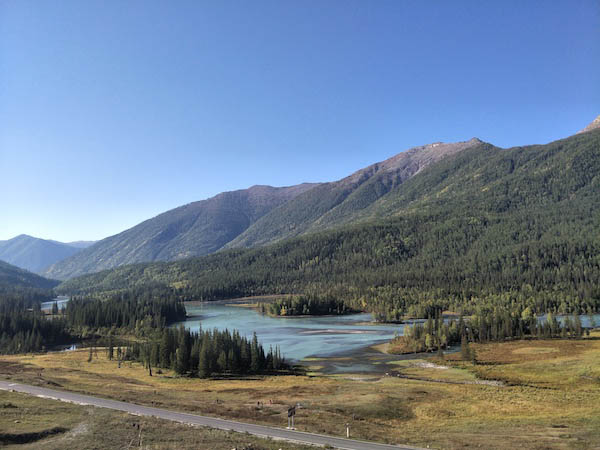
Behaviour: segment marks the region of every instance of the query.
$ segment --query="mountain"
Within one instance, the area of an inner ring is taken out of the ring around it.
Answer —
[[[483,143],[479,140],[474,138],[466,142],[450,143],[435,143],[410,149],[384,161],[371,165],[335,182],[322,184],[304,193],[262,217],[237,237],[227,244],[225,248],[248,247],[267,244],[302,234],[326,229],[364,219],[364,211],[404,182],[419,173],[425,168],[449,156]]]
[[[69,242],[65,244],[68,245],[72,247],[79,248],[81,249],[89,247],[98,241],[72,241],[74,242]]]
[[[75,254],[81,249],[73,245],[50,240],[45,240],[23,234],[9,240],[0,241],[0,260],[4,261],[21,268],[34,272],[40,272],[52,264]]]
[[[410,149],[384,161],[362,169],[339,181],[319,184],[304,184],[287,188],[274,188],[266,186],[256,186],[246,190],[223,193],[213,198],[171,210],[115,236],[105,239],[76,255],[52,266],[44,273],[49,277],[63,279],[131,263],[155,261],[167,261],[208,254],[222,249],[263,245],[293,236],[325,229],[363,219],[363,211],[394,188],[420,172],[426,167],[446,157],[482,143],[474,138],[469,141],[449,144],[435,143]]]
[[[582,133],[594,130],[600,128],[600,115],[597,117],[589,124],[583,129],[577,133]]]
[[[231,250],[175,262],[131,265],[84,276],[64,282],[57,288],[58,292],[97,294],[133,289],[144,290],[163,284],[185,299],[217,299],[264,294],[315,292],[338,297],[358,308],[366,308],[394,321],[404,313],[422,317],[441,309],[472,311],[480,305],[503,306],[511,304],[542,312],[553,310],[563,313],[600,310],[600,213],[600,133],[599,129],[543,145],[502,149],[479,142],[430,165],[362,210],[367,221],[287,239],[264,247]]]
[[[50,289],[56,286],[58,282],[54,280],[47,279],[35,274],[10,264],[0,261],[0,292],[27,289]]]
[[[141,223],[123,232],[99,241],[78,253],[49,267],[44,273],[51,278],[63,279],[87,273],[138,262],[182,259],[186,257],[203,255],[216,251],[241,233],[261,217],[273,209],[317,185],[306,183],[288,187],[254,186],[248,189],[222,193],[209,199],[192,203],[173,209]]]

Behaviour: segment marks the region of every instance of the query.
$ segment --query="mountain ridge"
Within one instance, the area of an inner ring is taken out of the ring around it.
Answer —
[[[303,233],[351,222],[358,211],[388,192],[392,187],[405,181],[429,165],[472,146],[480,145],[482,141],[475,139],[454,143],[435,143],[411,148],[359,170],[340,180],[324,183],[308,183],[280,188],[256,184],[248,189],[221,193],[208,199],[187,204],[160,214],[118,234],[99,241],[76,255],[50,266],[43,274],[53,278],[64,279],[121,265],[142,262],[175,260],[193,256],[200,256],[229,248],[263,245]]]
[[[208,254],[223,250],[263,246],[297,236],[384,217],[391,217],[404,211],[410,201],[402,191],[403,183],[421,174],[425,169],[478,148],[502,150],[475,137],[467,141],[448,143],[437,142],[408,149],[389,158],[358,170],[336,181],[276,188],[262,185],[255,185],[248,189],[221,193],[208,199],[195,202],[167,211],[118,234],[100,241],[79,253],[49,267],[43,274],[52,278],[65,279],[122,265],[144,262],[169,261]],[[479,157],[484,159],[497,154],[483,151]],[[465,182],[469,183],[471,174],[465,172]],[[527,146],[528,152],[540,146]],[[502,162],[514,166],[514,161]],[[456,187],[447,186],[451,193]],[[443,197],[444,193],[434,194]]]
[[[583,129],[578,132],[578,134],[587,132],[600,128],[600,115],[599,115],[589,124]]]
[[[390,192],[390,190],[416,175],[425,168],[445,158],[456,154],[468,148],[485,143],[476,138],[470,140],[453,143],[433,143],[408,149],[385,160],[370,165],[334,182],[324,183],[270,212],[225,246],[225,248],[250,247],[267,244],[298,235],[352,222],[358,219],[364,209]]]
[[[600,268],[597,257],[600,247],[598,206],[600,202],[600,129],[546,144],[503,149],[486,144],[476,145],[430,166],[403,184],[387,199],[394,207],[373,203],[389,214],[381,218],[291,238],[263,247],[230,250],[180,261],[133,265],[84,276],[64,282],[57,288],[59,292],[89,295],[109,295],[131,289],[143,290],[161,284],[185,300],[213,300],[255,295],[312,293],[339,298],[359,309],[367,308],[389,320],[397,320],[406,311],[412,316],[424,317],[436,310],[473,310],[482,302],[498,307],[514,301],[535,311],[557,311],[564,314],[600,308]]]
[[[122,232],[99,241],[75,255],[52,265],[45,272],[49,277],[61,279],[94,271],[112,268],[120,265],[160,260],[174,260],[192,256],[198,256],[216,251],[271,209],[301,193],[314,187],[316,183],[303,183],[298,185],[282,187],[274,187],[263,185],[255,185],[247,189],[224,192],[207,199],[189,203],[162,213]]]
[[[10,264],[35,273],[41,272],[51,265],[59,261],[69,257],[79,252],[82,248],[73,245],[52,240],[41,239],[25,234],[21,234],[8,240],[0,241],[0,260],[4,261]]]

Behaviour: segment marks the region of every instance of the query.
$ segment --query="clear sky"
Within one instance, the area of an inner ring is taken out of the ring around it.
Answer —
[[[414,146],[437,141],[460,141],[475,136],[502,147],[547,142],[575,133],[600,114],[600,4],[599,0],[499,1],[308,0],[240,1],[50,1],[6,0],[0,6],[0,240],[22,233],[59,240],[99,239],[121,231],[170,208],[254,184],[285,185],[338,179],[360,168]]]

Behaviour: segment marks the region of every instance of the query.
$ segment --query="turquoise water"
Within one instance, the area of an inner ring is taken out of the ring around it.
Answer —
[[[174,326],[182,324],[189,329],[196,332],[201,326],[204,330],[213,329],[237,329],[241,335],[250,337],[255,331],[259,340],[265,348],[278,346],[286,359],[297,361],[310,356],[326,356],[339,355],[372,345],[390,340],[396,334],[402,335],[404,325],[388,324],[376,325],[364,324],[372,320],[371,314],[367,313],[340,316],[283,318],[262,315],[254,309],[221,303],[213,302],[202,305],[186,306],[189,319]]]
[[[290,361],[299,361],[307,357],[320,357],[353,355],[365,361],[366,365],[370,364],[364,356],[367,347],[390,340],[396,334],[402,336],[405,324],[368,324],[372,319],[371,313],[365,313],[341,316],[313,317],[272,317],[264,315],[253,309],[223,302],[208,302],[201,304],[186,304],[187,320],[174,324],[176,326],[182,325],[193,331],[197,331],[201,325],[203,329],[238,330],[243,336],[251,337],[254,331],[265,348],[279,346],[283,356]],[[69,297],[59,297],[52,301],[42,303],[42,309],[50,309],[55,301],[60,309],[66,307]],[[583,327],[590,327],[590,321],[588,316],[580,316]],[[594,316],[595,326],[600,326],[600,313]],[[563,316],[557,316],[557,320],[563,320]],[[540,316],[540,320],[545,320],[545,316]]]
[[[174,325],[182,324],[188,329],[196,331],[201,327],[205,329],[233,330],[237,329],[241,335],[251,337],[254,331],[265,348],[279,346],[284,357],[289,360],[298,361],[308,357],[319,357],[348,355],[375,344],[386,342],[396,335],[403,335],[404,324],[366,324],[372,320],[371,314],[367,313],[339,316],[315,317],[272,317],[264,315],[253,309],[220,302],[212,302],[203,304],[185,305],[189,318],[185,321]],[[588,327],[590,323],[588,316],[581,316],[583,326]],[[595,315],[596,326],[600,326],[600,315]],[[545,320],[543,315],[540,319]]]
[[[594,314],[593,317],[593,324],[589,317],[591,316],[585,315],[580,315],[580,319],[582,324],[582,327],[587,328],[594,328],[600,326],[600,314]],[[557,321],[562,324],[567,316],[562,316],[558,315],[560,316],[556,316]],[[547,315],[542,315],[537,318],[541,322],[545,322]]]
[[[70,298],[66,296],[60,296],[48,302],[42,302],[41,305],[41,309],[44,310],[51,310],[52,307],[54,303],[57,303],[59,310],[66,308],[66,305]]]

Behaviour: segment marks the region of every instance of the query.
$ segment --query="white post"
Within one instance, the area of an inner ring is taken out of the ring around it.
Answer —
[[[346,427],[346,435],[348,439],[350,436],[349,425],[347,422]]]

